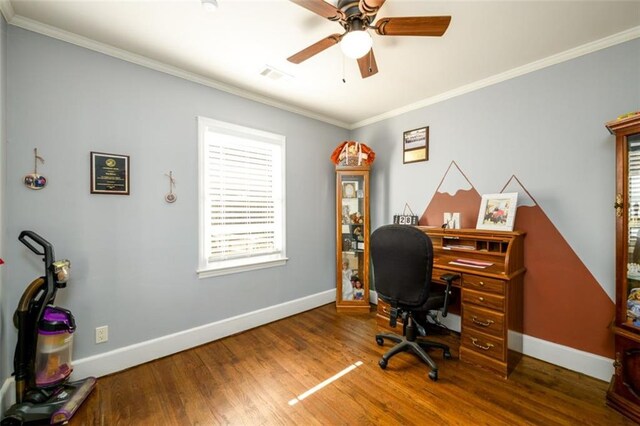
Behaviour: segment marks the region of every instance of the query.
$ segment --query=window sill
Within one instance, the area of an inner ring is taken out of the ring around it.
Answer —
[[[276,259],[250,263],[250,264],[230,266],[206,267],[197,270],[198,278],[200,279],[218,276],[238,273],[255,270],[280,266],[285,265],[289,258],[284,257]]]

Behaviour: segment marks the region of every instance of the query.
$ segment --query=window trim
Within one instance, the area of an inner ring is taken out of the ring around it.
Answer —
[[[197,119],[198,131],[198,204],[199,226],[198,266],[197,273],[199,278],[205,278],[254,270],[279,266],[286,264],[286,218],[286,137],[281,135],[208,118],[199,115]],[[207,215],[205,215],[205,201],[204,190],[206,186],[205,146],[206,134],[210,131],[217,131],[238,136],[245,137],[250,140],[276,144],[280,146],[281,152],[282,218],[282,248],[279,253],[252,257],[246,257],[221,261],[210,262],[206,254],[208,250],[205,236]]]

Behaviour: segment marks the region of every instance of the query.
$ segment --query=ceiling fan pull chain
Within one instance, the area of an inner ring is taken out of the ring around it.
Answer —
[[[342,82],[345,83],[346,83],[345,72],[345,56],[343,55],[341,55],[342,59]]]

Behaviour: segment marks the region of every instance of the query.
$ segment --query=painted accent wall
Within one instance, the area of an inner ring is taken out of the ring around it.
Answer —
[[[10,318],[21,294],[30,281],[42,274],[42,262],[17,241],[18,233],[26,228],[39,233],[53,244],[58,258],[70,258],[73,268],[68,288],[59,292],[57,303],[73,311],[78,325],[74,346],[74,359],[84,358],[326,291],[335,288],[334,168],[328,157],[336,145],[349,137],[347,130],[174,77],[9,25],[7,32],[7,122],[8,128],[5,219],[5,283],[2,300],[4,331],[11,326]],[[287,262],[286,266],[198,280],[196,272],[198,260],[197,131],[196,117],[200,115],[286,136]],[[90,151],[130,155],[131,196],[89,194],[89,155]],[[31,191],[21,184],[21,178],[33,169],[33,148],[46,160],[37,170],[49,179],[46,189]],[[2,381],[10,374],[10,362],[15,344],[15,331],[2,338]],[[177,203],[168,205],[163,198],[169,188],[166,174],[171,170],[176,180]],[[109,342],[97,346],[94,342],[94,328],[109,325]]]
[[[514,228],[527,234],[524,240],[524,261],[527,268],[524,277],[523,334],[604,357],[614,358],[613,336],[609,327],[615,312],[615,305],[563,237],[520,180],[514,174],[500,192],[518,194]],[[452,162],[420,220],[421,225],[438,223],[446,212],[461,212],[462,228],[476,228],[481,196],[466,178],[455,162]],[[566,303],[574,298],[579,293],[581,303]],[[586,308],[590,315],[582,315]]]
[[[457,163],[467,180],[458,189],[462,205],[450,211],[463,211],[462,223],[475,228],[478,208],[469,209],[466,202],[483,194],[500,192],[514,175],[522,183],[549,220],[547,229],[541,229],[525,217],[527,207],[517,208],[522,220],[530,224],[525,242],[526,257],[530,264],[544,265],[544,258],[548,252],[562,256],[544,269],[538,271],[536,291],[526,292],[524,334],[598,355],[612,357],[612,341],[607,333],[607,315],[613,318],[613,297],[615,289],[614,217],[615,163],[614,140],[603,124],[621,114],[640,109],[640,40],[636,39],[380,122],[354,130],[351,137],[372,147],[376,153],[377,161],[372,178],[372,229],[392,221],[393,214],[401,212],[405,202],[430,225],[442,225],[442,213],[435,208],[435,216],[429,217],[429,206],[450,166]],[[404,165],[402,161],[402,132],[429,125],[429,161]],[[557,245],[563,239],[569,245],[569,250]],[[555,244],[544,254],[545,244]],[[471,187],[478,193],[469,198]],[[561,313],[557,308],[563,305],[568,308]],[[550,305],[555,296],[562,299]],[[536,299],[537,290],[545,292]],[[561,269],[562,274],[548,273]]]

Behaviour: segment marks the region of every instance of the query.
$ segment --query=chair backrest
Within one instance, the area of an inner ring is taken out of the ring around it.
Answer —
[[[428,297],[431,281],[433,261],[433,249],[431,240],[429,236],[415,227],[404,225],[385,225],[375,230],[370,237],[370,247],[373,266],[375,288],[380,298],[393,305],[411,307],[419,307],[423,305]]]

